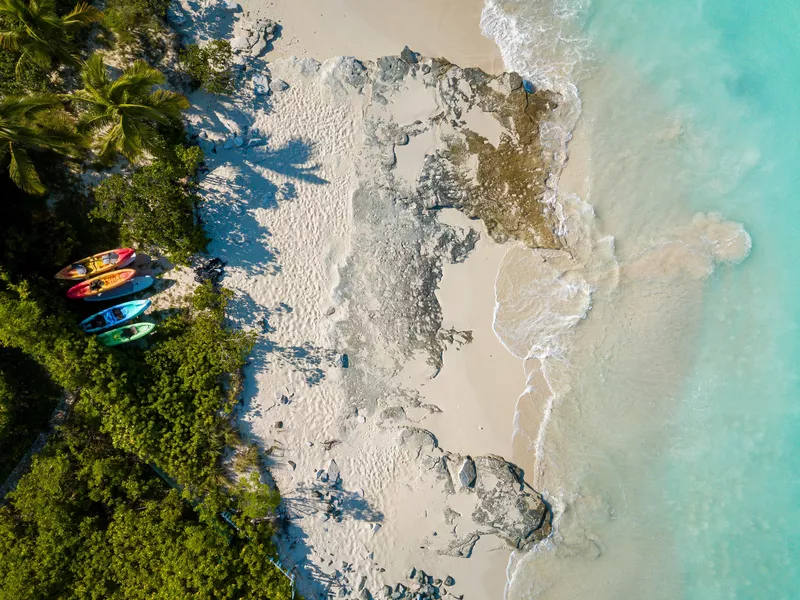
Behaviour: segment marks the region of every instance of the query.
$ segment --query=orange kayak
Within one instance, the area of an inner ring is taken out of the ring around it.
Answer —
[[[136,272],[134,269],[124,269],[117,271],[113,271],[82,282],[70,288],[67,292],[67,297],[71,299],[80,299],[95,295],[119,286],[126,282],[135,276]]]
[[[83,259],[66,267],[57,273],[55,277],[58,279],[69,280],[80,280],[93,277],[114,269],[126,266],[135,260],[136,256],[135,251],[131,248],[120,248],[107,251]]]

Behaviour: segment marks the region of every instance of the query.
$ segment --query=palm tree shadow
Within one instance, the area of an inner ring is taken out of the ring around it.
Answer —
[[[269,140],[266,136],[264,145],[247,150],[247,157],[267,169],[283,176],[314,184],[320,185],[330,183],[316,173],[321,167],[318,163],[310,163],[314,154],[314,143],[300,138],[292,139],[282,146],[275,148],[270,148]]]

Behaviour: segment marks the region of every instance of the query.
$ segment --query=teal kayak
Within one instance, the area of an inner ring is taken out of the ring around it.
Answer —
[[[136,300],[119,304],[99,312],[82,321],[79,325],[86,333],[96,333],[121,324],[137,317],[143,313],[151,306],[151,300]]]
[[[150,287],[154,284],[155,279],[150,276],[137,276],[119,286],[99,293],[92,296],[85,297],[84,300],[94,302],[115,299],[140,292]]]
[[[115,346],[141,339],[155,330],[156,325],[147,321],[142,323],[136,323],[120,327],[101,334],[97,336],[97,340],[102,344],[106,346]]]

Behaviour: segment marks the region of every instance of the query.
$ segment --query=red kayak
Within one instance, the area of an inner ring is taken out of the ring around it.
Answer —
[[[95,295],[119,286],[126,282],[135,276],[136,272],[134,269],[121,269],[123,270],[109,272],[82,282],[74,286],[67,291],[67,297],[71,299],[80,299]]]

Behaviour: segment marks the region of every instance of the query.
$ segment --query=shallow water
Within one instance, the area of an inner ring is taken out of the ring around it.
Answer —
[[[519,403],[514,455],[552,502],[558,521],[552,545],[511,562],[510,598],[646,598],[650,599],[795,598],[799,587],[800,464],[795,454],[800,445],[797,313],[800,285],[795,264],[800,251],[800,204],[795,200],[800,160],[800,69],[800,5],[781,0],[765,5],[754,1],[690,0],[656,3],[639,0],[520,0],[512,2],[488,0],[481,26],[500,46],[507,67],[564,96],[560,119],[547,134],[556,153],[569,141],[571,158],[558,195],[574,252],[571,258],[522,250],[510,253],[498,274],[496,332],[509,349],[526,362],[530,387]]]

